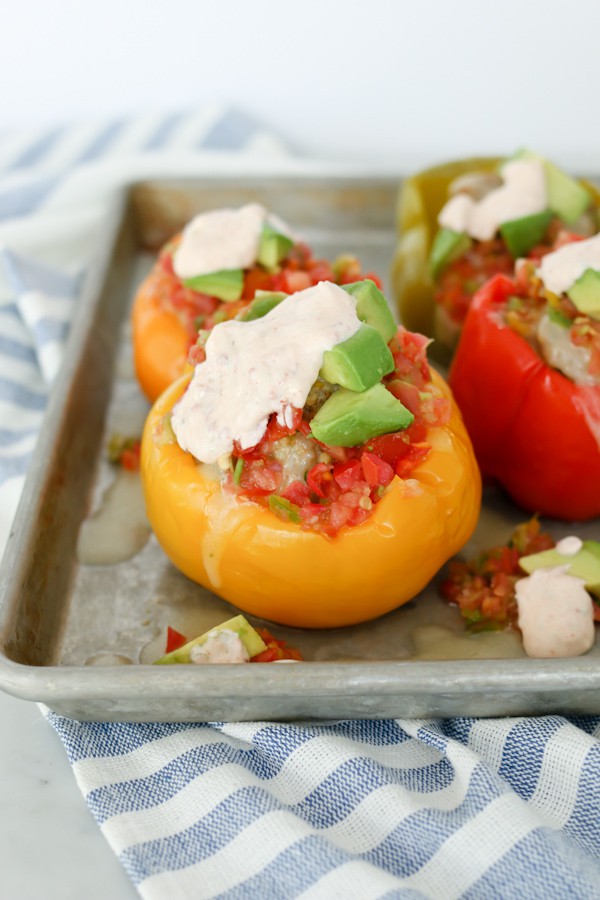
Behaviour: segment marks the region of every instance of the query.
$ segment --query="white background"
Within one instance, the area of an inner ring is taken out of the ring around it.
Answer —
[[[29,0],[0,0],[0,128],[151,111],[186,111],[214,100],[230,103],[254,115],[288,139],[294,148],[323,158],[348,160],[405,171],[428,162],[474,153],[507,153],[525,144],[579,171],[600,170],[600,4],[595,0],[502,0],[493,4],[480,0],[369,0],[365,2],[257,0]]]

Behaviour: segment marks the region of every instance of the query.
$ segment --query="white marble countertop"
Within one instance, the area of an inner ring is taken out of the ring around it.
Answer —
[[[0,691],[0,719],[3,723],[0,739],[0,869],[2,880],[1,897],[26,900],[133,900],[139,896],[89,811],[74,778],[66,753],[58,736],[45,719],[36,704],[14,698]]]

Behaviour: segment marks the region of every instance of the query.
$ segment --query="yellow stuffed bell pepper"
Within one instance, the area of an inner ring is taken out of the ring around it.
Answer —
[[[315,257],[309,247],[301,242],[293,245],[275,267],[269,268],[258,263],[244,270],[239,299],[227,301],[189,286],[176,275],[174,268],[174,255],[182,236],[177,234],[162,249],[153,267],[139,287],[134,298],[131,318],[135,373],[143,393],[152,402],[184,372],[189,353],[198,336],[199,329],[209,330],[218,322],[232,318],[248,305],[258,292],[290,292],[327,279],[343,284],[366,278],[380,281],[374,273],[361,273],[359,260],[349,255],[340,256],[332,263]]]
[[[440,242],[441,227],[437,218],[450,198],[458,193],[465,193],[477,202],[502,185],[501,166],[509,160],[498,158],[474,158],[442,164],[423,171],[407,179],[400,189],[397,217],[398,240],[392,270],[392,282],[401,321],[408,328],[433,337],[432,356],[447,364],[454,351],[472,296],[483,283],[496,274],[512,274],[514,259],[519,256],[538,255],[561,240],[564,229],[588,235],[599,231],[600,192],[588,182],[574,180],[547,161],[523,150],[517,156],[522,161],[535,159],[542,163],[546,177],[546,200],[551,209],[511,222],[506,230],[507,222],[488,240],[474,240],[463,234],[464,241]]]
[[[401,330],[388,344],[396,367],[384,379],[389,394],[409,404],[425,404],[407,430],[378,436],[358,446],[332,447],[315,441],[316,417],[306,423],[306,406],[282,427],[272,415],[265,436],[256,448],[234,451],[228,468],[200,463],[190,452],[182,450],[171,429],[171,411],[188,388],[191,375],[183,376],[158,399],[149,415],[142,440],[141,467],[148,517],[162,548],[175,566],[189,577],[246,612],[280,624],[308,628],[334,628],[373,619],[407,602],[422,590],[443,564],[465,544],[475,528],[480,509],[481,483],[471,444],[447,384],[426,365],[424,339]],[[281,467],[273,463],[277,447],[287,442],[309,455],[315,450],[303,476],[281,488]]]

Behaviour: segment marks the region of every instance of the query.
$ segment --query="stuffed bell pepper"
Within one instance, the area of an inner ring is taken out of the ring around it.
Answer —
[[[401,320],[406,327],[428,334],[436,339],[432,352],[443,362],[449,362],[475,291],[494,274],[512,274],[515,260],[552,247],[566,232],[587,236],[595,234],[599,227],[600,194],[592,185],[573,179],[548,161],[528,151],[521,151],[509,160],[473,159],[435,167],[407,180],[400,195],[398,224],[400,236],[394,263],[393,279]]]
[[[259,204],[253,203],[237,209],[220,209],[201,214],[192,219],[182,232],[165,245],[151,271],[139,288],[134,299],[132,321],[135,371],[140,385],[147,398],[153,401],[184,371],[190,348],[194,345],[199,329],[211,329],[214,324],[233,317],[260,291],[284,291],[289,293],[306,288],[324,279],[346,284],[367,276],[361,275],[359,262],[353,256],[342,256],[331,265],[327,261],[314,258],[308,246],[297,239],[286,224]]]
[[[164,551],[182,572],[246,612],[283,624],[316,629],[348,625],[377,617],[414,597],[469,537],[477,522],[480,506],[480,478],[468,436],[446,385],[427,365],[427,339],[396,326],[384,296],[370,280],[343,287],[327,281],[288,296],[276,296],[267,315],[221,322],[200,341],[205,359],[162,394],[149,415],[143,435],[141,469],[149,520]]]
[[[477,292],[466,319],[450,373],[450,383],[467,425],[483,474],[498,481],[523,509],[564,520],[586,520],[600,515],[600,234],[590,239],[572,240],[537,261],[519,260],[513,277],[498,274]]]

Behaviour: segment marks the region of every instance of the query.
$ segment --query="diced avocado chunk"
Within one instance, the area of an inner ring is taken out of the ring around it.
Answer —
[[[527,150],[519,150],[514,158],[527,159],[536,159],[543,163],[545,173],[548,204],[550,210],[569,226],[577,221],[591,203],[591,196],[584,186],[552,163],[534,152]]]
[[[394,360],[392,354],[380,333],[370,325],[363,324],[352,336],[324,353],[323,362],[319,375],[325,380],[357,392],[364,391],[381,381],[382,377],[394,369]]]
[[[342,286],[344,290],[356,299],[356,311],[359,319],[379,331],[386,345],[397,332],[397,327],[385,296],[371,279],[366,279]]]
[[[441,228],[437,233],[435,237],[430,252],[429,261],[429,270],[431,278],[435,281],[446,266],[468,251],[472,243],[471,238],[465,232],[459,232],[446,228]]]
[[[239,319],[243,321],[251,321],[263,317],[278,305],[284,299],[288,296],[285,292],[257,292],[255,297],[248,307],[239,314]]]
[[[158,659],[154,664],[186,664],[191,662],[190,653],[192,648],[206,643],[214,631],[232,631],[238,635],[245,647],[250,658],[254,657],[266,649],[266,645],[258,633],[242,615],[238,615],[216,626],[209,631],[171,652]]]
[[[555,548],[522,557],[519,561],[521,567],[528,575],[538,569],[569,565],[568,573],[584,580],[586,589],[600,598],[600,542],[591,540],[583,541],[582,546],[576,554],[570,555],[562,554]]]
[[[583,274],[572,286],[567,292],[567,294],[577,308],[583,314],[600,320],[600,271],[589,268]]]
[[[569,226],[577,221],[591,203],[591,197],[588,191],[576,180],[565,173],[549,161],[544,160],[549,205],[553,212],[557,215]]]
[[[242,269],[224,270],[213,273],[191,277],[183,281],[185,286],[197,291],[227,302],[232,302],[240,299],[243,291],[244,281],[244,273]]]
[[[552,217],[552,211],[546,209],[545,211],[505,222],[500,227],[500,232],[513,258],[525,257],[535,245],[542,241]]]
[[[280,261],[287,256],[293,245],[293,240],[288,236],[276,231],[271,225],[265,224],[262,231],[257,258],[257,262],[270,270],[276,268]]]
[[[323,443],[335,446],[357,446],[376,436],[405,429],[414,421],[414,415],[381,384],[377,384],[360,393],[341,388],[328,398],[311,422],[311,431],[313,436]]]

